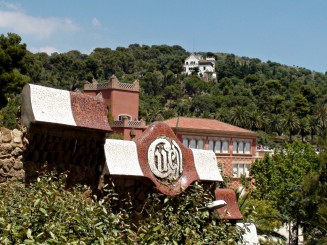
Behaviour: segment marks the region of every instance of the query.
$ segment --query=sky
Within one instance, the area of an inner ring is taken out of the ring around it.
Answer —
[[[15,33],[22,37],[22,42],[27,44],[27,49],[32,52],[61,53],[76,50],[86,54],[90,53],[96,48],[108,48],[127,47],[131,44],[156,45],[180,45],[188,52],[213,52],[232,53],[238,56],[244,56],[252,58],[258,58],[265,62],[269,60],[291,66],[303,67],[318,72],[327,72],[327,0],[208,0],[204,1],[186,0],[58,0],[51,1],[41,0],[0,0],[0,34]]]

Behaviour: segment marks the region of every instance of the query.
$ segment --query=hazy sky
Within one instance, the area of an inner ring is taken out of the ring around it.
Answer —
[[[208,0],[204,1],[186,0],[54,0],[32,0],[4,1],[0,0],[0,34],[11,32],[19,34],[31,52],[66,52],[72,50],[77,50],[89,54],[96,47],[108,47],[114,49],[119,46],[126,47],[131,44],[161,45],[159,44],[179,45],[188,51],[221,52],[254,58],[259,58],[263,61],[269,60],[292,66],[298,66],[321,72],[327,71],[327,0]]]

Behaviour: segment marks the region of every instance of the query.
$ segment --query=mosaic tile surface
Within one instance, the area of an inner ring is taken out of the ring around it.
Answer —
[[[77,126],[82,127],[107,131],[110,131],[111,129],[108,123],[107,116],[107,112],[106,105],[104,100],[94,96],[91,96],[80,93],[74,92],[70,92],[72,110],[75,121]]]
[[[240,220],[244,219],[239,209],[235,192],[231,189],[216,189],[215,192],[215,198],[218,200],[224,200],[227,204],[226,206],[218,209],[216,209],[221,219],[230,220]]]
[[[106,158],[107,166],[111,175],[132,176],[144,176],[139,163],[138,159],[137,150],[135,142],[131,141],[119,140],[107,139],[105,143],[105,154]]]
[[[216,157],[214,152],[212,151],[204,150],[192,149],[196,170],[199,176],[200,180],[217,181],[223,181],[220,171],[218,167]]]
[[[71,102],[70,95],[69,91],[62,90],[45,87],[42,86],[29,84],[31,93],[31,100],[32,108],[36,122],[44,122],[76,126],[76,124],[72,113],[71,106]]]

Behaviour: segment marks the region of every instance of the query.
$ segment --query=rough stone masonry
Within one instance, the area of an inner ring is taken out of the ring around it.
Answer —
[[[24,181],[25,173],[23,163],[23,153],[25,150],[28,142],[26,138],[23,137],[23,132],[17,129],[10,130],[1,126],[0,131],[0,184],[9,181]]]

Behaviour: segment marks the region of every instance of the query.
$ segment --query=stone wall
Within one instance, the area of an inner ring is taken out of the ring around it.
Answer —
[[[23,161],[23,154],[26,148],[28,142],[26,138],[23,137],[23,132],[18,130],[19,129],[10,130],[1,126],[0,131],[0,184],[9,181],[24,181],[25,177],[25,173]]]
[[[26,136],[29,142],[29,144],[24,155],[24,168],[27,181],[34,178],[41,172],[55,170],[58,172],[68,172],[68,184],[76,184],[74,183],[86,184],[95,188],[96,188],[99,180],[100,172],[105,162],[104,150],[105,134],[96,131],[86,130],[82,130],[78,128],[68,127],[62,125],[40,124],[30,128]]]
[[[38,125],[31,127],[26,134],[17,129],[11,130],[2,127],[0,131],[0,184],[10,181],[17,181],[28,182],[36,178],[40,173],[54,170],[58,173],[65,172],[68,174],[67,185],[72,185],[76,183],[87,184],[95,190],[97,189],[99,182],[101,171],[105,163],[105,158],[103,149],[104,147],[105,134],[94,131],[79,130],[67,127],[51,125]]]

